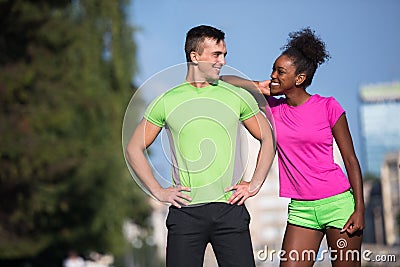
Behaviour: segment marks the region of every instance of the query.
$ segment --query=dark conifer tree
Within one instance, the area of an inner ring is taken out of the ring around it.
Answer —
[[[133,29],[127,24],[126,9],[130,1],[88,0],[60,1],[42,0],[0,0],[0,257],[0,261],[28,260],[41,267],[60,265],[58,261],[70,247],[83,252],[93,250],[118,254],[123,251],[122,223],[126,219],[132,219],[139,224],[144,225],[149,212],[144,195],[132,180],[126,168],[121,147],[121,128],[125,108],[134,90],[131,82],[135,71],[135,47],[132,37]]]

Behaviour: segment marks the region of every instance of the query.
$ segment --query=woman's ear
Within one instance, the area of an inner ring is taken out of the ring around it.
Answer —
[[[297,75],[296,78],[295,82],[296,86],[300,86],[305,80],[306,78],[306,74],[302,73],[301,73]]]

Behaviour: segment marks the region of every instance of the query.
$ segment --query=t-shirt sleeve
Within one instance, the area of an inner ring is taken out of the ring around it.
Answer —
[[[164,126],[166,117],[165,112],[163,96],[163,94],[152,101],[145,111],[144,118],[149,121],[155,125],[159,127],[163,127]]]
[[[242,90],[240,96],[241,100],[240,111],[240,120],[243,121],[256,115],[260,110],[256,101],[252,95],[248,92],[243,89]]]
[[[330,125],[331,128],[333,128],[337,121],[344,112],[345,114],[345,111],[336,99],[332,97],[330,97],[327,102],[328,118]]]

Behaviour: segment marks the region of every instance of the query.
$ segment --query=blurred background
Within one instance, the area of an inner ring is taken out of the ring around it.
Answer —
[[[130,100],[140,86],[158,72],[184,62],[183,46],[186,32],[193,26],[209,24],[225,31],[228,53],[227,64],[255,80],[268,79],[274,62],[290,32],[309,26],[325,41],[332,58],[317,70],[309,93],[335,97],[346,110],[356,151],[362,167],[367,208],[363,251],[372,251],[372,256],[383,255],[386,261],[363,261],[364,266],[400,266],[400,175],[399,171],[400,157],[400,21],[400,1],[396,0],[274,1],[205,0],[201,1],[167,0],[57,0],[0,0],[0,266],[61,267],[72,250],[89,266],[132,266],[152,267],[163,266],[165,255],[165,220],[167,206],[153,201],[136,185],[125,164],[121,143],[122,125],[126,108]],[[275,163],[261,192],[247,203],[252,215],[251,229],[257,266],[278,266],[279,260],[264,256],[273,250],[279,250],[285,225],[287,199],[278,198],[277,168]],[[142,102],[130,116],[131,121],[138,121],[145,106]],[[210,247],[206,255],[205,266],[217,266]],[[320,260],[316,265],[329,265],[327,260]],[[163,154],[152,147],[152,155]],[[164,166],[161,157],[155,165]]]

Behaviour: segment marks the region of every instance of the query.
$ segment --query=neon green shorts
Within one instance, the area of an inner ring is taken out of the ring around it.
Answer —
[[[291,200],[288,210],[288,223],[309,228],[321,230],[331,227],[342,229],[350,216],[354,212],[355,204],[353,194],[351,191],[347,191],[331,197],[318,200],[307,201]]]

